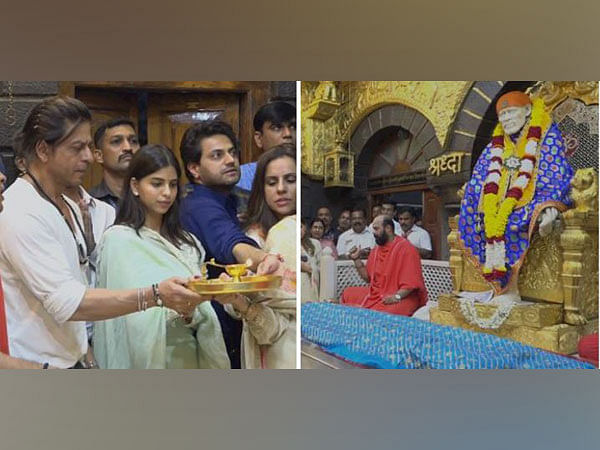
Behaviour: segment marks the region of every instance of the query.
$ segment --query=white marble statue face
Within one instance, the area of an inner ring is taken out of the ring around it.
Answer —
[[[509,107],[501,110],[498,116],[498,118],[505,132],[510,135],[514,134],[520,131],[524,126],[531,113],[531,105],[528,105],[520,107]]]

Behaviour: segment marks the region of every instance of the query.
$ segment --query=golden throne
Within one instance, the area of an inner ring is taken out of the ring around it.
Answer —
[[[454,292],[440,295],[438,306],[431,309],[431,320],[438,323],[461,327],[476,331],[490,333],[551,351],[567,354],[576,353],[580,336],[598,331],[598,174],[594,167],[582,167],[580,159],[578,164],[573,164],[576,171],[571,186],[572,208],[563,213],[563,227],[542,238],[537,232],[532,240],[518,279],[519,292],[523,300],[530,303],[515,306],[501,326],[495,329],[484,329],[470,323],[464,317],[456,294],[460,291],[480,292],[490,290],[490,286],[463,253],[458,238],[458,215],[449,219],[450,231],[448,242],[450,249],[449,261],[452,277]],[[537,93],[545,102],[556,122],[564,112],[565,100],[577,106],[597,104],[598,83],[564,82],[557,83],[547,82],[541,85]],[[498,306],[486,304],[475,304],[479,316],[483,318],[491,317]],[[594,154],[597,162],[597,147]]]

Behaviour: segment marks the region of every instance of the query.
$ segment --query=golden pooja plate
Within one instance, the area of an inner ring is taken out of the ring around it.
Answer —
[[[219,279],[199,280],[188,283],[188,287],[199,294],[206,295],[259,292],[277,288],[281,286],[282,276],[266,275],[261,276],[241,276],[239,281],[224,281]]]
[[[249,264],[240,264],[224,265],[218,264],[212,259],[202,265],[202,279],[195,280],[188,283],[187,287],[201,295],[208,295],[259,292],[279,288],[282,282],[282,277],[274,275],[250,275],[246,276]],[[207,265],[209,264],[218,267],[224,268],[231,279],[225,280],[219,278],[207,279]]]

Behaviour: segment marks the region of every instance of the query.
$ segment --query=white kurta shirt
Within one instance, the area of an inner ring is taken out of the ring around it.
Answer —
[[[337,248],[338,255],[347,255],[354,246],[364,249],[368,248],[373,249],[376,244],[373,234],[366,227],[362,233],[357,233],[351,228],[340,235],[338,239]]]
[[[72,233],[58,210],[38,193],[30,183],[19,177],[5,192],[4,210],[0,215],[0,271],[3,280],[10,353],[14,356],[40,363],[47,362],[62,369],[72,366],[87,352],[87,340],[85,322],[81,321],[73,322],[67,321],[77,309],[85,294],[88,282],[80,265],[77,246]],[[84,239],[76,225],[75,230],[78,241],[85,247]],[[66,201],[76,210],[78,206],[65,197]]]
[[[414,226],[406,233],[401,231],[400,235],[406,238],[410,242],[417,248],[419,248],[431,251],[432,249],[431,239],[428,232],[424,229],[416,225],[412,225]]]
[[[89,209],[93,230],[94,239],[96,246],[89,256],[90,266],[88,276],[89,287],[96,287],[96,271],[98,255],[97,253],[98,245],[104,232],[114,224],[116,216],[115,209],[107,203],[90,196],[91,195],[80,186],[81,193],[85,203],[89,204]],[[78,218],[83,225],[83,218],[79,209],[77,207]]]

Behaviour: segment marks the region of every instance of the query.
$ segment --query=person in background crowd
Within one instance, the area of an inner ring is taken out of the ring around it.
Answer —
[[[290,104],[283,101],[273,101],[262,106],[256,113],[253,120],[254,134],[254,141],[257,147],[263,152],[281,144],[290,144],[295,145],[296,139],[296,109]],[[240,170],[241,174],[240,179],[236,186],[247,191],[251,190],[257,166],[257,162],[252,162],[241,165]]]
[[[101,124],[94,134],[94,153],[96,161],[103,166],[103,178],[101,182],[90,190],[90,195],[107,203],[117,210],[120,197],[121,199],[126,174],[133,155],[140,147],[138,138],[133,121],[126,118],[119,118],[110,120]]]
[[[95,288],[97,279],[97,262],[98,258],[97,245],[105,230],[114,224],[115,216],[115,209],[109,204],[94,198],[81,186],[72,186],[65,189],[65,195],[71,199],[79,208],[74,210],[78,220],[83,226],[83,235],[85,240],[86,252],[89,256],[87,265],[85,268],[85,274],[90,288]],[[87,322],[86,327],[90,344],[93,334],[93,322]],[[88,355],[87,360],[93,366],[95,366],[95,359],[91,346],[88,350]]]
[[[395,205],[392,201],[386,200],[379,205],[375,205],[372,209],[372,215],[373,221],[379,214],[384,215],[388,217],[393,220],[394,226],[395,234],[400,236],[401,230],[400,224],[395,220]],[[372,233],[374,232],[373,227],[372,222],[367,229]]]
[[[254,141],[256,145],[262,153],[278,145],[287,144],[295,145],[296,139],[296,112],[295,107],[288,103],[283,101],[273,101],[262,106],[256,113],[253,120],[254,134]],[[238,199],[238,218],[244,227],[247,225],[247,205],[249,197],[256,171],[257,163],[254,161],[240,165],[240,179],[236,186],[232,192]]]
[[[415,246],[419,252],[421,258],[426,259],[430,258],[432,255],[432,248],[431,239],[428,232],[422,228],[415,224],[416,217],[413,209],[409,207],[401,207],[398,212],[398,217],[401,229],[400,235],[405,238]]]
[[[363,259],[367,258],[371,250],[375,245],[375,239],[372,233],[367,230],[366,225],[366,214],[364,210],[356,207],[351,214],[351,218],[352,228],[340,235],[337,245],[337,251],[339,259],[349,259],[349,254],[358,249],[359,253],[359,257]]]
[[[318,240],[323,250],[326,247],[330,248],[333,256],[336,260],[338,256],[336,247],[332,240],[324,238],[324,233],[325,225],[322,219],[316,218],[311,221],[310,227],[310,234],[311,238]]]
[[[351,216],[352,208],[346,208],[341,211],[339,217],[338,215],[337,225],[335,229],[335,236],[334,243],[337,245],[339,237],[341,234],[347,231],[351,228]]]
[[[312,301],[318,301],[319,297],[319,279],[320,275],[319,270],[320,266],[321,248],[320,242],[316,239],[310,237],[306,221],[302,219],[301,226],[301,302]]]
[[[381,207],[381,214],[384,215],[393,220],[394,226],[394,231],[396,235],[400,235],[401,229],[400,225],[395,217],[396,213],[396,208],[394,202],[387,200],[382,202]]]
[[[371,214],[370,219],[371,217],[371,223],[377,216],[381,215],[381,205],[379,204],[374,204],[371,209]]]
[[[323,234],[323,238],[331,241],[335,243],[336,233],[335,227],[333,225],[333,217],[331,211],[328,207],[322,206],[317,211],[317,216],[323,223],[325,227]]]

